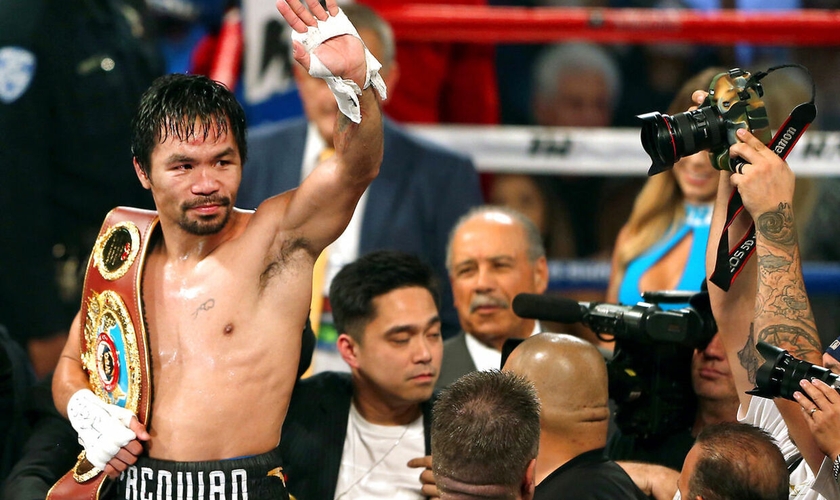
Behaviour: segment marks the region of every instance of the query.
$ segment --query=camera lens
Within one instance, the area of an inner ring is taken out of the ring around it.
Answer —
[[[643,121],[641,133],[642,146],[653,161],[647,175],[653,175],[673,167],[674,163],[684,156],[691,155],[703,150],[713,148],[725,139],[725,124],[712,106],[705,106],[700,108],[671,116],[653,112],[637,116]]]
[[[765,363],[756,371],[756,389],[747,393],[764,397],[780,397],[794,401],[793,393],[800,390],[799,382],[804,379],[810,380],[817,378],[831,386],[837,386],[838,376],[823,367],[793,357],[786,351],[760,340],[756,346],[759,353],[765,358]]]
[[[672,167],[679,157],[677,150],[675,133],[671,117],[657,112],[653,112],[637,116],[643,121],[641,139],[644,150],[650,157],[653,163],[647,175],[653,175]]]

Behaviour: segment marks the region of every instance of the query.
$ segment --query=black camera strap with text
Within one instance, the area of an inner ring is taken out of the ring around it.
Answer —
[[[744,209],[741,197],[737,189],[734,189],[727,206],[726,222],[719,240],[715,268],[709,280],[725,291],[728,291],[750,257],[755,251],[755,225],[753,221],[746,235],[729,251],[729,228],[737,217]],[[784,160],[816,116],[816,107],[813,101],[798,105],[779,129],[768,146],[772,150]],[[732,159],[738,164],[733,170],[738,171],[745,163],[742,158]]]

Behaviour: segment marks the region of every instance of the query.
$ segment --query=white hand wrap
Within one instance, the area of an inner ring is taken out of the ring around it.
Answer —
[[[133,413],[124,408],[104,402],[88,389],[78,390],[70,399],[67,408],[68,417],[73,427],[78,432],[79,442],[85,449],[87,459],[95,466],[100,469],[104,469],[105,465],[118,453],[120,449],[137,437],[129,427]]]
[[[333,93],[342,113],[356,123],[360,123],[361,117],[359,98],[361,91],[356,83],[351,80],[337,77],[322,63],[314,53],[315,49],[328,39],[343,35],[350,35],[362,40],[357,31],[342,10],[335,16],[329,16],[326,21],[317,20],[317,26],[308,28],[307,33],[292,32],[292,40],[301,43],[310,56],[310,65],[309,74],[314,77],[324,79]],[[381,65],[365,46],[366,74],[365,89],[372,85],[384,101],[387,97],[385,82],[379,74]]]

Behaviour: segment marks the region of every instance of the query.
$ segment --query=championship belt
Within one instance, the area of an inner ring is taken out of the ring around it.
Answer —
[[[141,424],[148,425],[150,408],[151,373],[141,291],[142,274],[145,256],[152,234],[158,223],[157,212],[125,207],[117,207],[109,213],[101,229],[89,261],[86,273],[81,310],[83,323],[80,348],[82,365],[89,378],[90,390],[105,402],[123,407],[133,412]],[[90,464],[82,450],[75,466],[52,487],[47,496],[47,500],[64,500],[75,499],[98,500],[108,478],[103,471]]]

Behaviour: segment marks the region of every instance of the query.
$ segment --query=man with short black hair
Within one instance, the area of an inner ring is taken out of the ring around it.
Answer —
[[[295,380],[316,258],[346,227],[355,205],[378,172],[382,156],[381,100],[386,93],[375,62],[334,0],[326,0],[326,9],[315,0],[278,0],[277,8],[293,31],[294,58],[306,69],[328,80],[344,107],[333,132],[340,147],[335,156],[316,169],[298,189],[266,200],[255,213],[235,208],[247,148],[244,112],[227,87],[201,76],[174,74],[159,78],[144,94],[135,118],[132,145],[134,173],[155,199],[156,213],[127,210],[112,211],[95,246],[85,286],[85,296],[53,378],[52,391],[56,406],[77,430],[89,463],[117,480],[116,491],[121,498],[165,499],[180,491],[196,499],[234,496],[247,490],[253,498],[287,498],[278,443]],[[119,370],[107,370],[117,355],[126,357]],[[77,485],[70,475],[61,485]],[[88,472],[82,461],[75,472]]]
[[[540,406],[533,385],[523,377],[511,373],[493,370],[484,372],[473,372],[462,377],[442,392],[434,407],[432,431],[433,467],[441,500],[498,499],[533,499],[535,466],[540,434]]]
[[[422,499],[420,472],[410,468],[427,466],[413,461],[430,454],[429,430],[431,419],[431,400],[442,357],[441,323],[437,307],[438,293],[433,271],[416,257],[401,252],[379,251],[363,256],[343,268],[332,281],[330,295],[336,327],[339,331],[338,350],[352,373],[324,372],[300,381],[295,387],[284,425],[280,449],[288,477],[287,485],[290,493],[300,500],[385,498],[396,499]]]

